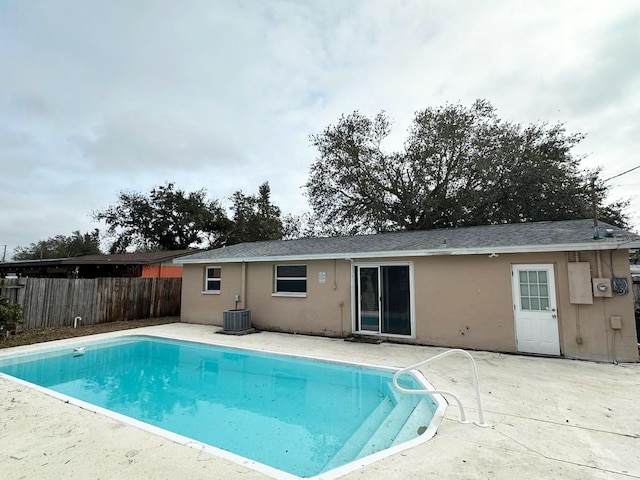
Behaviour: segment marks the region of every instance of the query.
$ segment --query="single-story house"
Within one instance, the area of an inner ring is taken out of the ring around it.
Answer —
[[[183,250],[148,252],[141,252],[101,255],[88,255],[65,258],[20,261],[0,263],[0,277],[11,275],[23,277],[54,278],[82,278],[115,277],[178,278],[182,277],[182,267],[173,263],[173,259],[192,254],[198,250]]]
[[[354,336],[440,346],[557,356],[602,361],[639,362],[629,250],[640,247],[640,236],[601,222],[597,239],[592,219],[483,226],[351,236],[243,243],[179,258],[174,262],[183,265],[181,321],[221,326],[225,310],[248,309],[256,329],[340,337]]]

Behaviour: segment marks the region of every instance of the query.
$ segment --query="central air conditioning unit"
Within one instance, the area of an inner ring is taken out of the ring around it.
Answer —
[[[251,329],[251,310],[247,309],[233,309],[223,311],[223,331],[228,332],[239,332]]]

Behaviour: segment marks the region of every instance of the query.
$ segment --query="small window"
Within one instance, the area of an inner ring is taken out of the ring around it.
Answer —
[[[214,292],[219,293],[221,288],[221,267],[206,267],[205,280],[205,292]]]
[[[276,265],[275,270],[275,293],[306,293],[307,288],[306,265]]]
[[[520,271],[519,276],[521,309],[533,311],[549,311],[549,300],[547,272],[543,271],[530,270],[532,271]]]

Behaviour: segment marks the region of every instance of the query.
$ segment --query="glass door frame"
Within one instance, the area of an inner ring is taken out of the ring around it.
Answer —
[[[352,330],[355,334],[362,335],[390,337],[405,338],[416,338],[415,319],[415,302],[414,271],[414,264],[410,261],[401,261],[395,262],[391,261],[375,262],[358,262],[352,261],[351,266],[351,304]],[[407,266],[409,275],[409,299],[410,335],[400,334],[384,333],[381,331],[383,322],[382,316],[383,304],[380,300],[383,287],[382,280],[381,268],[387,266]],[[378,273],[378,331],[358,329],[360,322],[358,317],[360,296],[359,285],[359,277],[360,268],[376,268]]]

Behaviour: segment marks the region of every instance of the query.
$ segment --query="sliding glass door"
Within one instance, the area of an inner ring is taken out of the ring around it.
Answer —
[[[355,285],[354,297],[356,301],[356,330],[366,333],[390,334],[395,335],[411,335],[411,306],[410,265],[386,265],[382,264],[373,266],[368,265],[364,266],[354,265]]]
[[[358,308],[359,330],[379,333],[380,314],[379,267],[356,267],[358,273],[357,277],[359,286],[358,291]]]

